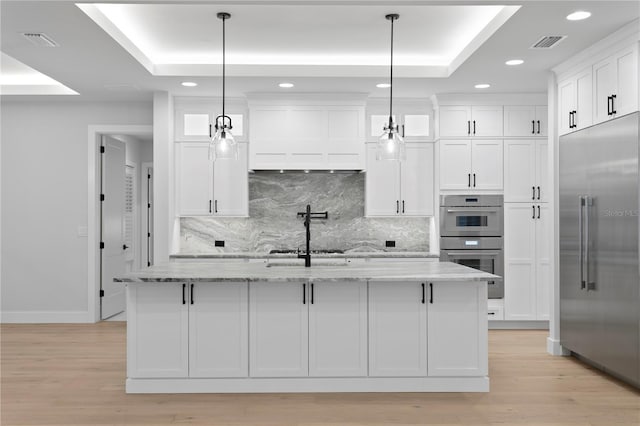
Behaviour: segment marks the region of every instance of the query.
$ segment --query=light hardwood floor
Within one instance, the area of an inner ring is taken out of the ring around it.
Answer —
[[[491,392],[484,394],[461,393],[405,394],[264,394],[232,395],[209,394],[185,395],[128,395],[124,393],[125,369],[125,323],[105,322],[99,324],[75,325],[1,325],[1,425],[170,424],[175,423],[221,425],[388,425],[453,424],[470,425],[495,424],[640,425],[640,392],[594,370],[571,358],[548,356],[545,351],[546,331],[491,331],[489,335]]]

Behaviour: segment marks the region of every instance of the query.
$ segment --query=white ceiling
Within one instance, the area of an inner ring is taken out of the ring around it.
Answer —
[[[0,52],[0,93],[4,95],[31,95],[35,94],[56,95],[77,95],[77,92],[70,89],[51,78],[39,72],[9,56]]]
[[[144,13],[136,18],[145,22],[145,31],[155,36],[137,54],[155,58],[145,64],[115,39],[70,0],[3,0],[0,4],[0,51],[80,93],[64,99],[83,100],[150,100],[154,90],[165,90],[177,95],[217,96],[221,94],[218,62],[221,22],[215,18],[207,18],[204,11],[230,11],[233,15],[227,23],[228,57],[239,64],[228,68],[227,91],[228,96],[242,96],[246,93],[284,91],[276,85],[284,80],[296,84],[289,92],[362,92],[374,97],[388,97],[388,89],[377,89],[374,84],[387,81],[386,72],[361,71],[367,67],[384,69],[389,47],[389,25],[383,14],[397,12],[402,15],[395,25],[397,60],[401,67],[410,68],[413,60],[424,68],[431,54],[445,62],[459,54],[460,44],[453,39],[457,31],[444,36],[449,26],[453,28],[469,16],[458,22],[449,7],[464,5],[521,5],[520,9],[479,46],[472,46],[463,63],[450,65],[455,70],[449,78],[427,77],[400,77],[394,80],[394,95],[401,97],[425,97],[435,93],[475,93],[474,84],[487,82],[493,86],[482,93],[545,92],[549,69],[640,16],[640,4],[637,0],[615,1],[498,1],[470,0],[464,1],[394,0],[314,0],[162,1],[146,19]],[[33,46],[22,36],[21,32],[44,32],[61,45],[57,49]],[[528,48],[543,35],[568,35],[567,39],[551,50],[535,51]],[[339,66],[307,65],[304,73],[287,62],[295,62],[295,55],[300,55],[298,62],[328,62],[336,55]],[[592,11],[592,17],[584,21],[570,22],[565,19],[567,14],[579,9]],[[371,65],[361,66],[357,74],[347,66],[361,60],[350,54],[356,48]],[[173,61],[169,68],[153,70],[170,75],[152,75],[148,63]],[[199,55],[211,70],[204,75],[193,70],[193,63]],[[437,6],[443,21],[429,21],[429,10]],[[510,58],[524,59],[525,64],[509,68],[503,63]],[[279,64],[272,65],[245,60],[253,55]],[[198,82],[198,87],[188,89],[179,84],[186,80]],[[256,72],[256,67],[281,67],[275,72]],[[322,67],[334,69],[329,77]],[[22,99],[17,96],[2,96],[6,99]],[[149,4],[135,7],[144,11]],[[194,50],[187,49],[191,39]],[[169,10],[168,17],[159,12]]]

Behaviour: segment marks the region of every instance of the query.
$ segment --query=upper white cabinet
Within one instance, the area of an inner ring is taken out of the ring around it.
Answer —
[[[558,88],[559,119],[558,121],[559,133],[564,134],[590,126],[592,122],[592,74],[591,67],[588,68],[565,80],[559,82]]]
[[[431,107],[428,101],[403,100],[395,100],[393,107],[393,118],[395,122],[399,127],[400,132],[406,142],[421,142],[433,140],[430,118]],[[387,102],[370,101],[367,105],[366,138],[369,142],[376,142],[383,133],[383,128],[388,125],[389,115],[389,106]]]
[[[547,106],[504,106],[504,136],[515,137],[525,137],[546,136],[548,127],[547,120]]]
[[[239,143],[239,156],[237,160],[231,159],[223,159],[213,162],[209,157],[209,144],[200,142],[185,142],[176,144],[176,189],[177,215],[182,216],[211,215],[226,216],[248,216],[248,186],[247,143]]]
[[[214,101],[210,98],[185,98],[183,99],[176,99],[174,128],[176,141],[206,141],[210,140],[214,129],[216,116],[222,114],[222,106],[221,101]],[[234,101],[227,104],[225,110],[225,114],[231,119],[232,129],[232,133],[237,141],[247,141],[246,134],[244,127],[244,120],[246,116],[246,108],[243,102]]]
[[[501,140],[440,140],[440,189],[445,190],[463,190],[467,191],[482,190],[500,190],[503,186],[503,144]]]
[[[548,202],[548,143],[547,139],[529,140],[504,140],[504,202]]]
[[[454,137],[494,137],[503,135],[503,106],[489,105],[491,106],[441,106],[439,109],[439,134],[440,138]]]
[[[364,106],[350,105],[314,105],[268,104],[251,104],[250,111],[251,116],[250,127],[251,138],[249,164],[250,169],[343,169],[350,170],[364,168]]]
[[[620,51],[593,65],[593,115],[594,123],[599,123],[638,110],[638,53],[637,46],[633,46]]]
[[[434,212],[434,145],[430,143],[407,143],[406,148],[406,161],[401,162],[376,159],[376,144],[370,143],[367,147],[367,168],[366,175],[365,212],[366,216],[432,216]]]

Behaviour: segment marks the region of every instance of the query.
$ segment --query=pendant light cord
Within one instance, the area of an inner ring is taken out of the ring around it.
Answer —
[[[393,89],[393,37],[394,33],[393,28],[395,18],[393,17],[390,19],[391,23],[391,47],[390,70],[390,101],[389,126],[391,132],[392,122],[393,122],[392,117],[392,111]]]
[[[223,103],[222,108],[222,119],[223,121],[222,126],[223,131],[226,123],[224,123],[225,117],[225,93],[226,77],[225,73],[226,63],[226,54],[225,47],[226,43],[225,36],[225,26],[226,16],[222,16],[222,27],[223,31],[222,38],[223,43],[222,50],[223,61],[222,80],[223,85],[222,90]]]

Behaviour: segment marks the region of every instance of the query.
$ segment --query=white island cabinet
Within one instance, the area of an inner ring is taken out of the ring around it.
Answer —
[[[489,387],[487,360],[487,280],[495,276],[456,264],[432,262],[380,262],[345,266],[271,267],[253,263],[166,264],[129,274],[120,280],[128,282],[127,371],[127,393],[269,392],[486,392]]]

